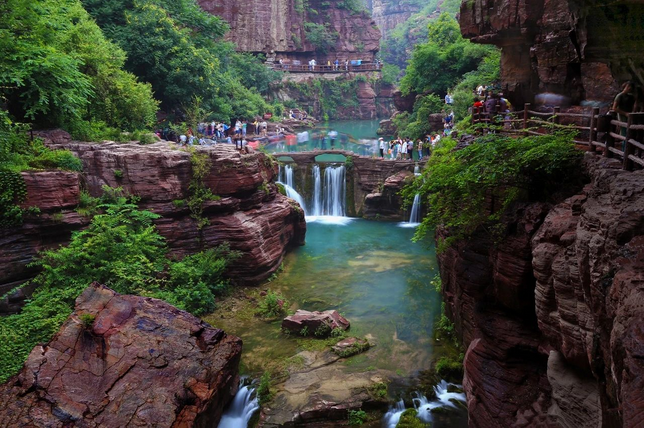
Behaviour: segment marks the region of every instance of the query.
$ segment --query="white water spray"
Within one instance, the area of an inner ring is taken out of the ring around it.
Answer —
[[[450,386],[462,389],[461,385],[446,382],[444,379],[439,384],[433,387],[437,400],[430,401],[422,394],[416,391],[416,397],[412,399],[413,405],[417,412],[417,418],[427,423],[432,423],[432,410],[442,407],[453,408],[458,408],[453,401],[457,401],[465,403],[466,397],[464,393],[450,392],[448,390]],[[402,399],[389,409],[384,418],[384,423],[390,428],[394,428],[398,423],[402,414],[406,410]]]
[[[278,173],[279,182],[284,186],[287,197],[291,198],[298,202],[299,204],[305,212],[305,216],[307,213],[306,208],[303,197],[295,190],[294,181],[294,176],[292,166],[287,164],[283,168],[280,164],[279,169],[279,175]]]
[[[257,397],[255,394],[255,389],[249,386],[240,386],[238,391],[233,400],[224,413],[221,418],[218,427],[221,428],[248,428],[248,423],[255,412],[259,409],[259,405]]]

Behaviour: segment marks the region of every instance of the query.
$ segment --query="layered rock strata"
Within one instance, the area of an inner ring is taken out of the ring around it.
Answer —
[[[578,104],[584,101],[608,104],[618,92],[620,82],[631,79],[643,84],[643,21],[642,2],[630,0],[608,2],[597,0],[577,0],[565,2],[541,0],[522,0],[514,2],[506,0],[475,0],[462,2],[459,20],[462,34],[474,42],[498,45],[502,50],[501,71],[502,87],[514,106],[521,106],[525,102],[533,102],[534,95],[543,92],[551,92],[569,97],[571,103]]]
[[[464,362],[464,388],[467,394],[470,423],[472,427],[581,426],[643,426],[643,172],[625,172],[617,161],[588,154],[584,161],[592,181],[581,192],[552,207],[544,203],[518,205],[503,219],[508,229],[505,238],[494,244],[487,235],[480,233],[451,247],[439,257],[446,309],[452,319],[467,351]]]
[[[380,32],[376,24],[366,12],[354,12],[341,0],[309,0],[305,2],[298,0],[247,0],[241,1],[219,0],[197,0],[205,11],[221,17],[230,24],[230,30],[225,37],[235,43],[238,49],[242,51],[267,54],[270,59],[300,60],[305,64],[314,57],[320,65],[333,60],[354,60],[361,59],[366,62],[373,62],[375,54],[379,51]],[[314,36],[308,36],[312,24],[326,27],[326,31],[334,40],[333,46],[328,50],[316,45]]]
[[[209,325],[193,316],[159,300],[119,294],[95,283],[77,297],[75,310],[48,344],[34,348],[20,373],[0,387],[0,427],[216,427],[224,407],[233,397],[238,385],[238,368],[242,345],[241,340]],[[87,315],[95,318],[88,322]]]
[[[41,207],[41,214],[28,217],[21,227],[0,230],[0,284],[12,285],[30,278],[34,273],[27,265],[36,256],[37,251],[65,244],[70,238],[71,232],[87,225],[90,221],[73,210],[79,205],[79,189],[83,186],[92,196],[99,197],[103,192],[102,186],[119,187],[129,194],[140,197],[139,206],[163,216],[156,221],[158,230],[166,239],[171,252],[181,256],[228,242],[233,250],[242,251],[242,257],[229,268],[228,274],[242,284],[255,283],[268,277],[278,268],[286,251],[292,247],[304,244],[306,226],[302,209],[293,201],[278,193],[274,183],[278,167],[266,155],[256,152],[242,155],[230,145],[219,145],[209,148],[200,148],[196,151],[207,155],[212,167],[204,179],[204,183],[218,199],[204,202],[202,215],[209,223],[200,229],[196,220],[191,215],[187,202],[191,197],[190,185],[193,174],[190,152],[180,150],[173,144],[163,142],[147,146],[131,144],[69,142],[52,146],[68,148],[83,161],[83,174],[58,172],[24,173],[28,194],[27,200],[23,205]]]

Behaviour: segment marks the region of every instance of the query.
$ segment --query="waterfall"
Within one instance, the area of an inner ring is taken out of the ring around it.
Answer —
[[[305,216],[307,214],[303,197],[295,190],[294,183],[294,179],[293,170],[292,166],[287,164],[283,168],[281,165],[279,166],[278,183],[280,183],[284,186],[287,196],[297,201],[305,212]]]
[[[443,407],[457,408],[452,400],[463,402],[467,401],[464,393],[448,392],[448,387],[453,386],[461,389],[462,386],[441,380],[441,381],[438,385],[434,386],[434,390],[437,400],[435,401],[430,401],[423,395],[417,392],[417,398],[413,398],[413,403],[417,412],[417,417],[421,420],[427,423],[432,422],[432,415],[431,411],[436,408]]]
[[[322,175],[319,165],[315,164],[312,171],[314,185],[314,189],[311,206],[311,212],[308,212],[309,216],[308,221],[318,221],[326,223],[339,224],[345,224],[352,220],[346,217],[345,212],[346,186],[346,171],[344,165],[330,165],[325,168]]]
[[[312,198],[311,215],[318,216],[322,215],[322,192],[321,175],[320,168],[318,164],[314,164],[312,172],[314,185],[314,190]]]
[[[420,175],[419,165],[420,164],[416,163],[415,162],[414,173],[415,176]]]
[[[420,194],[416,194],[414,199],[413,204],[410,215],[409,223],[413,223],[417,224],[420,222],[421,214]]]
[[[221,417],[218,427],[221,428],[248,428],[248,423],[253,415],[259,408],[258,400],[256,395],[254,395],[255,389],[248,386],[240,386],[238,391],[233,400]],[[243,383],[244,379],[239,382]]]
[[[432,422],[432,410],[442,407],[457,408],[453,401],[457,401],[465,403],[466,397],[464,393],[450,392],[447,390],[451,386],[461,389],[461,385],[446,382],[445,380],[441,380],[441,382],[433,388],[437,400],[430,401],[422,394],[418,392],[415,393],[416,397],[412,399],[414,407],[417,412],[417,417],[424,422],[428,423]],[[401,416],[405,410],[405,406],[402,399],[394,405],[390,407],[383,420],[387,428],[394,428],[398,423]]]
[[[406,409],[403,399],[402,399],[396,403],[395,406],[391,407],[390,408],[383,418],[384,426],[388,428],[395,428],[399,421],[401,416]]]
[[[398,223],[398,227],[409,228],[413,228],[418,226],[421,221],[421,204],[420,195],[416,193],[410,213],[410,217],[408,222],[402,222]]]
[[[345,177],[345,166],[335,166],[331,165],[325,168],[324,176],[325,182],[323,192],[323,210],[321,215],[324,215],[338,217],[345,217],[345,196],[346,192]]]

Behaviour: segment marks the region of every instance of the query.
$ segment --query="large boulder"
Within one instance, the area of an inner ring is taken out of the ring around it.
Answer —
[[[184,427],[217,425],[224,407],[232,398],[238,386],[238,367],[241,353],[242,341],[160,300],[119,294],[95,282],[77,298],[75,310],[48,344],[34,347],[21,372],[0,387],[0,427],[30,426],[47,427]]]
[[[335,329],[340,329],[345,330],[349,329],[350,323],[335,310],[329,310],[321,312],[317,311],[312,312],[303,310],[298,310],[294,315],[286,317],[282,323],[282,328],[290,332],[297,334],[301,334],[321,336],[327,336]]]

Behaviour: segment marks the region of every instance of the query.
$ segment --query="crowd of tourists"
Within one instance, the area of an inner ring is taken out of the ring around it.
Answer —
[[[414,161],[414,153],[416,150],[417,156],[417,160],[430,157],[432,152],[439,142],[442,137],[438,132],[433,134],[427,134],[424,139],[418,139],[415,141],[409,137],[403,138],[397,138],[387,142],[383,138],[379,138],[378,145],[380,158],[392,160],[403,160]]]
[[[487,120],[491,122],[499,122],[503,116],[506,119],[510,119],[510,112],[512,111],[512,107],[509,101],[504,97],[502,93],[497,93],[483,85],[479,85],[475,91],[475,95],[473,100],[472,111],[473,119],[481,121],[482,120]]]

